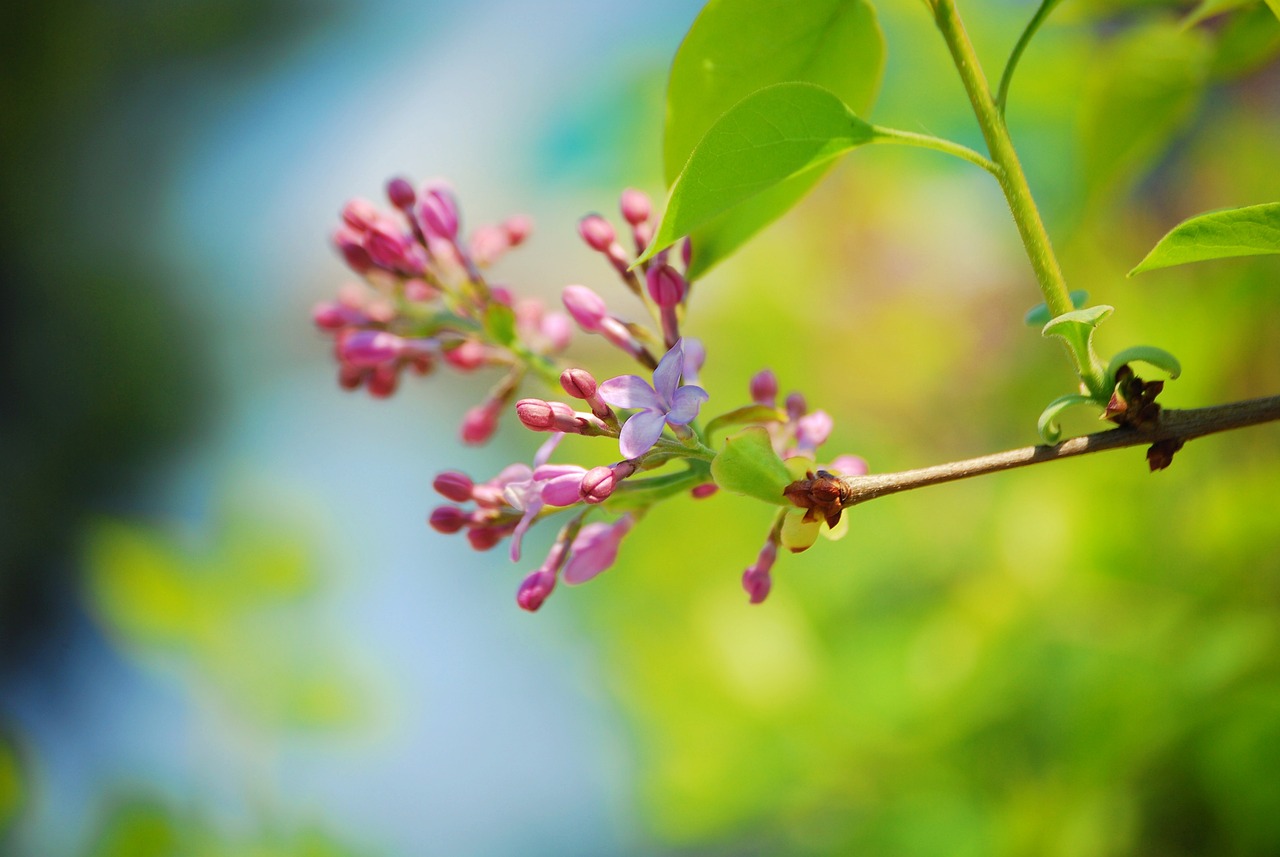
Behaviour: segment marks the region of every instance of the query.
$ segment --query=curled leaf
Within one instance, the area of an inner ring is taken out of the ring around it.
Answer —
[[[1174,355],[1162,349],[1152,346],[1139,345],[1125,349],[1113,356],[1107,368],[1106,376],[1110,383],[1114,384],[1117,370],[1122,366],[1128,363],[1139,361],[1149,364],[1169,374],[1171,379],[1177,379],[1181,373],[1180,363]]]
[[[1030,327],[1042,327],[1050,321],[1052,317],[1046,303],[1042,302],[1027,311],[1023,321]],[[1069,294],[1072,305],[1077,310],[1083,307],[1087,301],[1088,293],[1084,290],[1073,290]]]
[[[1092,405],[1097,407],[1097,403],[1089,396],[1084,394],[1074,393],[1064,395],[1052,401],[1042,412],[1038,421],[1038,432],[1046,444],[1053,444],[1057,443],[1061,435],[1060,427],[1056,421],[1057,416],[1066,408],[1076,405]]]
[[[1095,328],[1114,311],[1113,307],[1106,305],[1099,305],[1092,307],[1079,309],[1057,316],[1044,325],[1041,335],[1048,336],[1052,335],[1064,336],[1064,329],[1069,325],[1078,325],[1085,326],[1090,329]]]

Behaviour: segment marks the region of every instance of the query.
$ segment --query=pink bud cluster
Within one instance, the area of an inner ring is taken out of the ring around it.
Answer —
[[[345,389],[364,388],[377,397],[391,396],[405,371],[428,375],[440,361],[463,373],[495,366],[508,374],[464,419],[460,433],[465,443],[482,443],[494,434],[500,413],[513,398],[530,360],[545,361],[568,347],[573,327],[563,312],[550,312],[536,299],[517,300],[502,286],[490,286],[482,272],[508,251],[524,242],[531,228],[528,218],[516,216],[496,225],[479,226],[464,240],[458,203],[449,187],[436,182],[416,188],[404,178],[394,178],[386,185],[389,212],[362,198],[348,202],[331,240],[351,270],[363,278],[365,286],[346,287],[335,301],[318,304],[312,315],[317,328],[333,337],[340,385]]]

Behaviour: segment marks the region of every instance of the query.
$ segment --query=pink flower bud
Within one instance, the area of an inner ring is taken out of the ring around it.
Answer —
[[[467,445],[477,445],[485,443],[495,433],[497,426],[497,418],[496,403],[491,400],[469,409],[464,416],[460,432],[461,440]]]
[[[790,420],[797,420],[807,412],[807,403],[802,393],[794,392],[787,396],[785,403],[785,409]]]
[[[383,331],[361,330],[353,332],[342,340],[340,347],[340,359],[344,362],[358,367],[371,368],[399,357],[405,343],[400,336]]]
[[[376,398],[388,398],[396,391],[399,381],[399,368],[394,362],[377,365],[370,373],[366,385],[368,392]]]
[[[554,312],[544,315],[540,323],[540,333],[547,342],[551,353],[557,353],[566,349],[571,342],[573,333],[572,325],[568,316],[558,312]]]
[[[590,214],[585,216],[579,221],[578,228],[579,234],[589,247],[598,252],[607,252],[616,239],[615,231],[611,224],[598,214]]]
[[[364,382],[369,373],[369,370],[343,363],[339,365],[338,379],[339,385],[343,390],[351,391],[359,388]]]
[[[408,300],[415,302],[427,302],[439,296],[440,291],[423,279],[414,278],[404,282],[404,297]]]
[[[433,488],[444,497],[455,502],[466,502],[472,499],[474,484],[470,477],[458,471],[446,471],[437,475],[433,482]]]
[[[532,220],[524,215],[516,215],[509,218],[502,223],[502,227],[506,233],[508,242],[511,247],[517,246],[524,242],[532,231]]]
[[[442,185],[430,185],[424,188],[417,209],[418,219],[422,229],[430,235],[452,241],[458,236],[459,220],[457,203],[449,189]]]
[[[472,230],[469,241],[469,247],[472,258],[478,265],[487,266],[497,261],[510,246],[506,232],[498,226],[482,226]]]
[[[869,471],[868,463],[862,457],[849,454],[839,456],[831,462],[827,469],[840,476],[851,477],[866,475]]]
[[[797,419],[796,443],[801,454],[813,455],[818,447],[827,440],[834,426],[833,419],[824,411],[820,409]]]
[[[580,285],[569,285],[562,290],[562,298],[565,308],[582,329],[589,333],[598,332],[608,315],[607,305],[601,297],[588,287]]]
[[[494,285],[490,287],[490,297],[495,301],[508,307],[512,307],[514,302],[514,296],[508,287],[500,285]]]
[[[372,202],[359,198],[354,198],[346,203],[341,214],[342,220],[353,229],[363,232],[369,228],[380,216],[378,211]]]
[[[681,259],[684,267],[687,273],[691,263],[692,257],[692,245],[691,238],[686,237],[681,244]]]
[[[759,404],[767,406],[775,406],[778,390],[778,382],[776,376],[771,370],[766,368],[755,374],[750,380],[750,394],[753,401]]]
[[[438,507],[432,511],[428,520],[429,525],[438,532],[445,534],[452,534],[461,530],[468,522],[469,516],[463,509],[453,506],[446,505]]]
[[[412,185],[402,177],[394,177],[386,184],[386,194],[392,205],[401,210],[407,212],[412,208],[416,200],[416,194]]]
[[[649,197],[643,192],[629,187],[621,193],[620,207],[622,215],[630,224],[634,226],[644,222],[650,217],[652,207]]]
[[[574,409],[563,403],[530,398],[521,400],[515,405],[518,418],[525,427],[535,431],[564,431],[562,424],[566,421],[575,417]]]
[[[362,244],[363,235],[343,226],[334,232],[331,239],[334,246],[342,255],[348,267],[358,274],[366,274],[373,266],[373,261],[368,252]]]
[[[691,496],[695,499],[705,499],[717,493],[719,487],[714,483],[706,483],[695,487],[690,490]]]
[[[612,494],[616,486],[616,477],[611,467],[605,466],[600,466],[590,469],[583,475],[579,490],[579,497],[588,504],[596,504],[604,501]]]
[[[484,365],[486,361],[487,353],[485,346],[477,340],[469,339],[464,341],[455,347],[444,352],[445,360],[451,365],[463,371],[472,371]]]
[[[385,220],[381,220],[371,226],[365,235],[363,246],[375,263],[382,267],[393,269],[403,264],[408,243],[395,225]]]
[[[518,604],[522,609],[532,612],[538,610],[554,588],[556,581],[556,575],[553,571],[539,570],[528,575],[520,585],[516,599]]]
[[[336,330],[349,326],[363,323],[367,320],[367,316],[359,310],[338,302],[325,302],[316,305],[313,311],[313,321],[317,327],[326,330]]]
[[[473,527],[467,531],[466,536],[471,547],[477,551],[486,551],[491,549],[499,543],[505,534],[501,529],[482,527]]]
[[[596,380],[589,371],[579,368],[571,368],[564,371],[560,377],[560,383],[567,394],[577,399],[588,400],[595,397],[598,385]]]
[[[772,538],[766,542],[759,554],[756,563],[744,571],[742,582],[743,587],[750,597],[750,603],[755,604],[763,602],[770,592],[772,584],[771,569],[777,557],[777,544]]]
[[[668,265],[651,266],[646,275],[646,279],[649,295],[659,307],[673,307],[683,301],[686,291],[686,284],[683,277],[673,268]]]

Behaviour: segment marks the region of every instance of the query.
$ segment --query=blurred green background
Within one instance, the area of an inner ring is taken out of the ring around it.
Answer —
[[[848,538],[779,561],[769,601],[749,608],[737,581],[766,535],[770,510],[731,495],[667,503],[629,537],[618,566],[586,587],[558,592],[535,617],[512,603],[521,568],[428,530],[432,475],[457,466],[483,478],[530,455],[540,439],[507,424],[489,450],[461,449],[456,424],[478,392],[436,376],[382,402],[342,394],[307,310],[345,281],[325,238],[348,196],[376,197],[389,174],[452,178],[472,225],[522,210],[537,222],[531,245],[503,261],[498,279],[550,298],[567,282],[590,283],[624,306],[604,267],[573,234],[580,213],[611,209],[628,183],[657,193],[664,70],[699,2],[595,3],[79,2],[7,4],[0,14],[0,260],[5,288],[0,527],[0,852],[17,855],[728,854],[1168,855],[1280,853],[1280,436],[1272,425],[1196,441],[1154,476],[1137,448],[885,498],[852,510]],[[985,174],[931,152],[857,151],[803,205],[699,285],[686,330],[708,346],[703,382],[720,410],[745,402],[747,378],[765,364],[838,422],[827,452],[859,452],[875,470],[897,470],[1032,443],[1038,410],[1072,383],[1062,353],[1019,322],[1037,295],[1001,196]],[[1200,210],[1280,200],[1280,26],[1261,3],[1182,31],[1165,3],[1065,3],[1028,52],[1011,94],[1009,119],[1071,284],[1118,310],[1097,336],[1104,352],[1145,341],[1178,354],[1186,371],[1161,397],[1175,408],[1280,392],[1280,263],[1268,256],[1123,277],[1167,228]],[[880,4],[890,57],[874,122],[981,143],[923,3]],[[978,48],[994,76],[1034,3],[963,3]],[[601,377],[630,369],[594,341],[574,352]]]

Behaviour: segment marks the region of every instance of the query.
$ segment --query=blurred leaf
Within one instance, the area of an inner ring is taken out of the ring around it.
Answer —
[[[774,451],[767,430],[754,425],[726,439],[724,447],[711,464],[712,476],[721,488],[732,493],[742,494],[776,505],[787,505],[788,501],[783,493],[787,485],[793,481],[786,467]]]
[[[1249,75],[1257,71],[1280,55],[1280,22],[1268,7],[1258,4],[1230,17],[1217,33],[1211,75],[1215,81],[1232,81]]]
[[[674,184],[696,146],[713,124],[737,102],[764,87],[780,82],[805,81],[825,87],[858,112],[867,113],[872,106],[883,72],[885,52],[883,36],[873,6],[864,0],[813,0],[800,4],[778,0],[710,0],[691,27],[673,61],[667,96],[667,114],[664,132],[664,175],[668,186]],[[691,236],[695,251],[691,276],[699,276],[792,206],[822,177],[820,171],[781,183],[752,201],[705,224]]]
[[[1176,135],[1182,131],[1193,118],[1205,88],[1213,48],[1207,36],[1197,30],[1185,30],[1172,21],[1157,21],[1134,27],[1111,41],[1092,64],[1082,89],[1079,137],[1085,178],[1090,194],[1096,199],[1140,179],[1158,161]]]
[[[1257,2],[1259,0],[1202,0],[1184,19],[1184,26],[1189,27],[1209,18],[1226,13]]]
[[[24,803],[24,790],[22,770],[14,743],[8,735],[0,731],[0,837],[11,827]]]
[[[670,192],[662,218],[652,242],[638,261],[644,261],[733,207],[789,179],[823,167],[847,151],[876,139],[876,131],[852,112],[839,97],[827,90],[809,83],[783,83],[764,88],[742,100],[720,118],[698,144]],[[694,255],[706,264],[703,248],[694,241]]]
[[[511,346],[516,340],[515,316],[514,309],[494,300],[489,305],[485,318],[485,330],[495,342],[505,346]]]
[[[1129,274],[1199,261],[1244,256],[1280,253],[1280,202],[1257,205],[1211,212],[1192,217],[1170,230]]]

